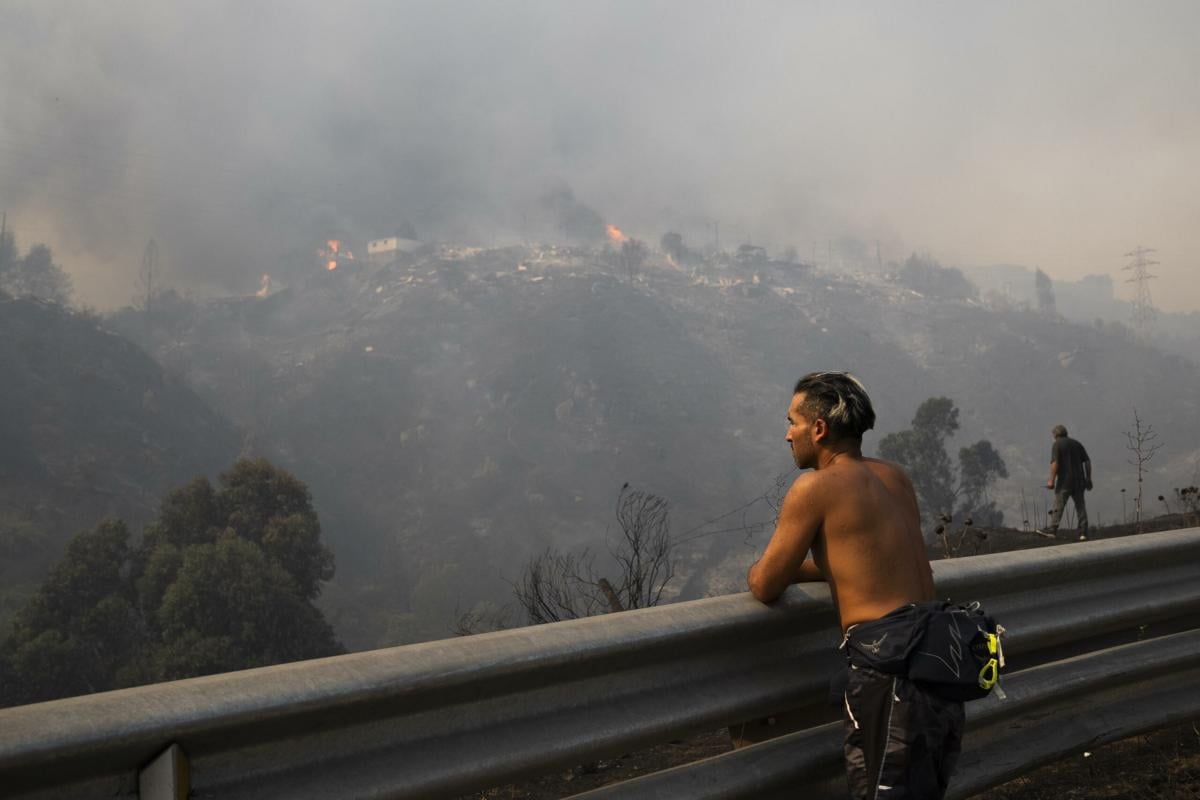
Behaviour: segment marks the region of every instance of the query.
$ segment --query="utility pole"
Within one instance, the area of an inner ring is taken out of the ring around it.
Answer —
[[[1157,277],[1148,273],[1147,268],[1160,263],[1146,257],[1156,252],[1155,249],[1139,246],[1124,256],[1132,260],[1121,271],[1131,271],[1133,276],[1125,281],[1135,284],[1135,298],[1133,302],[1132,324],[1137,338],[1144,341],[1148,338],[1156,312],[1150,296],[1149,281]]]

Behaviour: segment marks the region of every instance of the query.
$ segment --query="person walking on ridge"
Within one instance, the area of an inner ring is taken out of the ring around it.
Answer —
[[[1051,429],[1054,440],[1052,447],[1050,473],[1045,487],[1055,492],[1055,504],[1044,532],[1054,533],[1058,530],[1068,498],[1072,500],[1078,520],[1079,540],[1087,540],[1089,527],[1084,493],[1092,489],[1092,467],[1087,451],[1080,442],[1069,437],[1066,427],[1060,424]]]

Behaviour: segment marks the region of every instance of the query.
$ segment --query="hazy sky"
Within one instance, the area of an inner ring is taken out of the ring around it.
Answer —
[[[696,243],[718,219],[723,241],[809,248],[847,235],[880,242],[885,259],[925,250],[946,264],[1015,263],[1039,267],[1060,280],[1100,271],[1121,278],[1122,254],[1141,244],[1159,249],[1153,298],[1165,310],[1200,309],[1200,47],[1200,2],[861,3],[517,2],[107,2],[7,0],[0,7],[0,204],[23,245],[45,240],[75,278],[81,299],[105,307],[127,302],[146,240],[155,237],[168,280],[183,286],[249,292],[261,274],[304,262],[316,242],[339,235],[359,245],[409,219],[423,237],[502,243],[551,231],[541,197],[562,187],[621,227],[652,242],[672,227]]]

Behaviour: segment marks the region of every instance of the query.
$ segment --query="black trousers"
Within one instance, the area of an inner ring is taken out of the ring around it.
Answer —
[[[844,697],[845,759],[851,799],[856,800],[939,800],[943,798],[959,753],[965,718],[963,704],[938,697],[905,678],[861,666],[850,668]]]

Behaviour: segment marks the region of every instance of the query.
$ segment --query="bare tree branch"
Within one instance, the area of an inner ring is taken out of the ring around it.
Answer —
[[[586,550],[581,556],[562,553],[548,547],[544,552],[531,559],[518,583],[513,586],[517,600],[524,609],[530,622],[536,624],[581,618],[596,614],[602,605],[597,595],[597,580],[593,577],[591,557]]]
[[[614,582],[596,573],[593,556],[586,549],[579,557],[550,548],[531,559],[519,581],[513,585],[514,594],[532,624],[580,618],[602,613],[654,606],[661,602],[663,591],[674,575],[673,548],[669,527],[669,503],[662,497],[632,489],[627,482],[619,492],[615,509],[620,533],[619,538],[608,547],[618,576]]]
[[[1133,410],[1135,425],[1134,430],[1124,432],[1127,439],[1127,448],[1134,456],[1126,461],[1136,468],[1137,480],[1137,493],[1135,499],[1135,520],[1139,525],[1139,532],[1143,505],[1143,489],[1144,475],[1147,470],[1146,465],[1164,444],[1158,442],[1158,435],[1150,424],[1143,424],[1135,406]]]
[[[622,578],[619,594],[626,609],[647,607],[657,605],[667,582],[674,576],[674,566],[671,558],[672,546],[669,534],[669,502],[659,496],[631,489],[626,482],[618,495],[616,513],[622,536],[613,556],[621,568]]]

